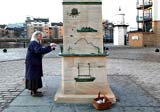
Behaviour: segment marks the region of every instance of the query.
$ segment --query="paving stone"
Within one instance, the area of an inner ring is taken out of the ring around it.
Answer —
[[[31,107],[25,106],[27,107],[11,107],[4,110],[3,112],[51,112],[51,110],[52,106],[29,106]]]
[[[9,95],[5,95],[4,98],[15,98],[17,96]]]
[[[8,101],[5,100],[0,100],[0,103],[4,103]]]
[[[22,89],[19,88],[15,90],[18,92],[22,92],[24,90],[24,86]]]
[[[160,112],[160,107],[124,107],[125,112]]]
[[[7,99],[7,103],[11,103],[12,99]]]
[[[11,102],[10,106],[33,106],[44,105],[48,106],[52,105],[53,101],[53,97],[45,96],[46,97],[42,97],[38,98],[40,97],[25,96],[20,96],[18,97]]]
[[[7,90],[8,91],[2,91],[1,94],[6,94],[6,95],[11,93]]]
[[[26,90],[22,90],[24,91],[20,93],[19,96],[29,96],[30,94],[30,90],[24,89]]]
[[[5,109],[3,108],[9,104],[6,102],[4,103],[0,103],[0,108],[3,109]],[[1,111],[0,110],[0,112],[1,112]]]
[[[11,95],[16,96],[20,94],[20,92],[11,92]]]
[[[9,89],[11,90],[7,90],[10,92],[17,92],[16,89]]]
[[[0,96],[0,100],[3,100],[3,98],[4,97]]]
[[[2,112],[2,110],[4,109],[0,108],[0,112]]]
[[[0,87],[1,94],[3,91],[8,91],[8,89],[4,87],[2,87],[4,88]],[[2,81],[1,83],[3,83]]]
[[[75,106],[71,104],[55,104],[53,107],[51,112],[77,112],[75,110]]]
[[[108,76],[110,85],[111,85],[112,89],[114,92],[118,97],[120,101],[117,103],[121,106],[148,106],[146,107],[151,106],[160,106],[160,104],[157,99],[156,101],[152,96],[148,94],[147,96],[146,93],[139,85],[137,85],[133,82],[132,81],[129,77],[125,76]]]
[[[90,104],[75,104],[76,112],[99,112],[99,110],[97,110]],[[100,111],[103,112],[123,112],[123,108],[116,106],[117,107],[113,106],[109,109],[103,110]]]

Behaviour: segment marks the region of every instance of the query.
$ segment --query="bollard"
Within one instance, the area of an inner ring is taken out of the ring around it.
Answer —
[[[3,49],[3,52],[6,53],[7,53],[7,49]]]
[[[156,47],[155,52],[159,52],[159,49],[157,48]]]

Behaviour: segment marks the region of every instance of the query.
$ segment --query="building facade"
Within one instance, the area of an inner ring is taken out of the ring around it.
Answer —
[[[137,26],[139,31],[147,32],[151,32],[152,30],[152,6],[153,4],[151,0],[138,0],[137,3],[137,19],[136,17],[137,22]]]
[[[104,34],[103,35],[104,43],[113,43],[113,27],[114,27],[113,23],[112,23],[107,20],[102,22]]]
[[[49,24],[49,19],[47,18],[35,18],[27,17],[26,22],[26,33],[28,38],[31,38],[33,32],[38,31],[36,30],[41,31],[44,33],[44,37],[52,39],[62,39],[63,37],[63,23],[61,22],[57,23],[53,23]]]
[[[63,23],[61,22],[57,23],[51,23],[51,27],[49,27],[53,30],[50,31],[51,38],[56,39],[63,39],[64,32],[63,29]]]
[[[133,32],[129,32],[129,46],[140,47],[151,47],[149,46],[155,47],[159,47],[160,45],[160,13],[159,15],[160,7],[160,1],[158,0],[137,0],[137,24],[138,30]]]
[[[41,31],[44,33],[44,37],[49,37],[49,18],[39,18],[27,17],[25,22],[26,24],[26,33],[28,38],[31,38],[33,32],[38,31],[36,30]]]

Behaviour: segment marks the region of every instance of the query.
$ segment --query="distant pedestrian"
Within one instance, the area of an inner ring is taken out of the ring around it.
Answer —
[[[31,95],[36,97],[40,97],[43,96],[42,92],[38,91],[39,88],[42,88],[42,81],[41,77],[43,76],[42,61],[42,59],[43,55],[50,52],[54,49],[55,49],[56,44],[55,43],[51,43],[51,44],[47,46],[43,46],[41,45],[41,41],[43,37],[43,36],[42,32],[38,31],[37,31],[33,33],[29,44],[28,47],[26,56],[25,65],[25,88],[31,90]]]

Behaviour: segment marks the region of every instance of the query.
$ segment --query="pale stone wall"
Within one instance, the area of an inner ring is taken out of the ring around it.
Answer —
[[[124,45],[124,40],[126,39],[124,39],[127,32],[127,27],[120,26],[116,26],[115,28],[114,26],[114,45]]]
[[[102,20],[102,16],[101,5],[87,5],[87,8],[86,5],[81,5],[77,4],[75,5],[64,5],[63,13],[64,21],[64,39],[63,37],[64,53],[67,54],[73,54],[71,53],[80,54],[85,54],[96,53],[97,55],[98,51],[97,48],[101,50],[99,50],[102,54],[103,52],[103,41]],[[76,31],[84,27],[89,27],[94,29],[98,31],[96,32],[78,32]],[[78,9],[78,14],[76,15],[71,15],[71,10],[74,8]],[[95,1],[97,0],[92,0]],[[68,1],[70,0],[66,0]]]
[[[107,86],[107,82],[105,76],[106,78],[107,73],[106,64],[106,57],[64,57],[66,58],[62,58],[63,67],[62,78],[62,85],[64,94],[82,94],[80,93],[87,94],[96,94],[100,91],[104,93],[108,93],[107,92],[105,88]],[[89,70],[88,63],[90,63],[90,73],[92,77],[96,77],[96,79],[92,82],[77,82],[73,79],[77,77],[78,77],[78,63],[79,65],[79,71],[80,75],[87,75],[89,74]]]
[[[119,32],[118,34],[119,30],[118,27],[114,27],[114,34],[113,41],[114,45],[118,45],[118,40]]]

